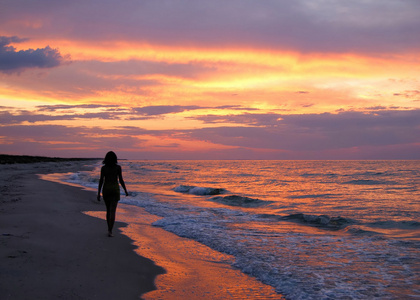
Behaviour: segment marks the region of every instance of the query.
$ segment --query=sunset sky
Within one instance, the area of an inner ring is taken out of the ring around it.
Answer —
[[[103,157],[107,151],[114,150],[120,158],[137,159],[420,159],[420,0],[414,0],[162,0],[82,0],[67,1],[45,0],[0,0],[0,153],[70,157]]]

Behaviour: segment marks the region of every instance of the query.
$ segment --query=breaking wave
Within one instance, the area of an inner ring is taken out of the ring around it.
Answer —
[[[393,221],[390,220],[386,221],[379,221],[367,224],[371,227],[381,228],[388,229],[413,229],[420,228],[420,222],[416,221]]]
[[[223,204],[232,206],[249,207],[258,207],[266,205],[272,203],[271,201],[265,201],[257,199],[242,196],[234,195],[230,195],[224,197],[220,196],[209,199],[211,201],[217,202]]]
[[[327,215],[314,215],[299,213],[296,214],[292,214],[287,216],[280,217],[279,221],[280,220],[292,221],[310,225],[320,227],[332,229],[341,229],[347,226],[355,223],[356,222],[348,218],[338,217],[331,217]]]
[[[180,185],[174,189],[175,192],[192,194],[195,195],[218,195],[226,192],[226,190],[222,188],[201,187],[193,186],[192,186]]]

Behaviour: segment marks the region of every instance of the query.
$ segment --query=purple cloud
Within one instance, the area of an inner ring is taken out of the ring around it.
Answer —
[[[84,149],[84,156],[102,155],[103,150],[111,147],[125,150],[126,155],[154,158],[190,158],[226,158],[305,159],[366,159],[377,158],[420,159],[418,137],[420,133],[420,110],[404,111],[387,111],[381,110],[370,113],[354,112],[345,112],[337,114],[281,115],[272,114],[253,116],[247,113],[241,124],[239,116],[230,116],[231,123],[237,122],[238,126],[228,126],[183,130],[151,130],[130,126],[122,126],[111,130],[94,127],[47,125],[0,125],[0,134],[5,142],[0,145],[0,152],[6,153],[11,152],[16,153],[16,149],[30,149],[31,154],[47,154],[55,151],[70,156],[79,155],[78,149]],[[233,147],[227,150],[212,150],[185,154],[184,150],[176,150],[178,143],[172,143],[170,153],[166,152],[162,146],[162,153],[154,153],[142,145],[144,135],[159,137],[169,136],[181,140],[191,141],[195,140]]]
[[[199,129],[192,131],[192,136],[197,139],[207,140],[217,144],[242,147],[272,149],[295,151],[317,151],[331,149],[339,149],[364,146],[382,146],[417,143],[420,135],[420,110],[412,110],[410,111],[377,111],[373,113],[353,112],[345,112],[337,114],[324,113],[320,114],[294,115],[253,114],[225,116],[206,116],[197,118],[210,123],[235,123],[246,124],[254,127],[245,127],[228,126]]]
[[[205,123],[210,123],[214,124],[221,123],[230,123],[245,124],[251,126],[274,125],[278,125],[278,120],[282,115],[273,113],[263,114],[257,114],[246,113],[238,115],[208,115],[202,116],[190,117],[190,119],[194,119],[203,121]]]
[[[144,118],[154,118],[162,114],[177,113],[189,110],[207,109],[210,107],[192,106],[153,106],[139,107],[135,111],[117,106],[102,105],[48,105],[36,107],[39,110],[29,111],[8,107],[2,107],[0,133],[3,142],[0,146],[0,151],[6,152],[18,149],[42,149],[50,151],[63,148],[70,153],[71,149],[87,149],[87,153],[118,143],[118,147],[132,151],[143,151],[156,158],[150,151],[142,147],[144,141],[142,136],[169,137],[183,141],[201,141],[231,147],[224,157],[221,153],[212,152],[216,158],[234,158],[236,153],[249,158],[317,158],[328,159],[330,154],[343,159],[354,158],[357,152],[357,158],[374,158],[375,150],[380,152],[383,158],[420,158],[418,152],[413,150],[419,148],[418,138],[420,134],[420,109],[412,110],[391,110],[384,107],[374,107],[370,112],[342,111],[337,113],[303,114],[290,115],[273,113],[251,113],[247,112],[235,115],[209,115],[189,117],[212,125],[208,128],[178,130],[153,130],[123,125],[112,130],[94,127],[42,125],[43,121],[90,119],[128,119],[136,114],[142,114]],[[182,158],[182,151],[176,153],[171,150],[167,157]],[[218,106],[229,110],[238,106]],[[193,154],[187,158],[200,158],[200,154]],[[73,112],[72,109],[83,109],[83,113]],[[160,158],[165,158],[164,147],[161,147],[162,151]],[[179,143],[173,142],[171,147],[175,149]],[[28,121],[34,125],[23,125]],[[48,116],[45,111],[54,113]],[[58,115],[59,110],[66,112]]]
[[[214,106],[216,107],[208,106],[202,106],[192,105],[188,106],[176,105],[158,105],[156,106],[148,106],[132,108],[132,111],[136,113],[141,115],[154,116],[172,113],[180,113],[186,111],[198,110],[203,109],[210,109],[225,110],[223,109],[232,110],[242,110],[246,111],[257,110],[259,109],[243,107],[238,105],[234,105]],[[210,116],[202,117],[205,119],[210,120]]]
[[[0,126],[0,135],[7,136],[8,143],[0,145],[0,152],[6,149],[24,149],[33,150],[32,147],[45,149],[52,151],[57,148],[64,147],[70,149],[82,147],[91,149],[114,147],[119,143],[125,147],[137,147],[141,140],[126,134],[117,135],[121,133],[125,130],[113,130],[96,127],[91,128],[82,126],[69,127],[61,125],[33,125],[31,126],[23,125]],[[21,147],[22,144],[26,147]],[[99,134],[101,137],[97,138]]]
[[[65,3],[50,1],[38,1],[36,6],[32,5],[22,6],[19,1],[11,2],[7,7],[7,13],[3,14],[0,26],[9,24],[17,19],[24,19],[28,22],[45,19],[42,30],[45,35],[53,37],[58,36],[70,39],[95,41],[100,40],[135,40],[154,44],[187,45],[210,47],[236,46],[291,49],[303,52],[363,52],[380,53],[404,51],[411,49],[417,50],[420,46],[420,2],[416,0],[391,0],[375,1],[355,0],[351,1],[329,0],[292,0],[288,1],[268,0],[263,1],[255,0],[248,1],[236,0],[225,1],[221,0],[207,1],[177,0],[148,1],[126,0],[104,3],[99,0]],[[21,33],[27,36],[37,33],[40,29],[26,27]]]
[[[237,106],[218,106],[214,107],[170,105],[166,106],[149,106],[133,108],[127,108],[116,105],[104,105],[92,104],[70,105],[61,104],[57,105],[43,105],[37,106],[35,110],[31,111],[25,110],[20,110],[13,107],[0,107],[0,117],[2,125],[11,124],[21,124],[25,122],[34,123],[49,121],[85,119],[128,120],[146,120],[155,118],[161,115],[180,113],[185,111],[205,109],[252,110],[254,109]],[[222,120],[217,116],[204,116],[195,118],[210,123],[220,123]],[[244,115],[238,116],[237,123],[247,123],[246,119],[257,118],[258,115]],[[74,110],[82,110],[82,113]],[[267,119],[267,114],[263,116]],[[231,117],[230,122],[233,121]]]
[[[99,119],[116,120],[120,118],[121,113],[117,114],[110,112],[87,113],[79,114],[74,113],[74,114],[49,115],[30,112],[28,111],[20,111],[15,113],[11,113],[8,111],[0,111],[0,117],[2,125],[13,124],[21,124],[25,122],[33,123],[49,121],[65,120],[88,119]]]
[[[15,43],[25,41],[17,37],[6,37],[2,36],[0,39],[0,71],[4,73],[9,73],[18,72],[30,68],[50,68],[58,66],[63,62],[63,58],[59,52],[55,49],[53,49],[48,46],[44,48],[32,49],[16,51],[14,47],[8,45],[13,42]]]
[[[397,96],[402,96],[406,98],[420,98],[420,90],[409,90],[399,93],[395,93],[392,95]]]
[[[201,109],[204,107],[196,106],[188,106],[174,105],[172,106],[160,105],[158,106],[148,106],[135,108],[131,109],[136,113],[143,115],[159,115],[173,113],[177,113],[189,110],[194,110]]]
[[[43,111],[54,112],[58,110],[62,110],[81,109],[87,109],[106,108],[115,108],[119,106],[113,105],[99,105],[93,104],[73,105],[69,105],[61,104],[59,105],[41,105],[37,106],[37,107],[39,111]]]

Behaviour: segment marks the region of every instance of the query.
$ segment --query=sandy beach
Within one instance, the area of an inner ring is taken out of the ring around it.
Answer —
[[[90,167],[84,162],[44,163],[1,165],[0,186],[1,191],[0,208],[1,247],[0,292],[3,299],[242,299],[250,297],[264,299],[283,299],[272,288],[230,267],[228,263],[232,257],[214,251],[196,242],[176,236],[152,225],[159,217],[148,214],[142,208],[121,204],[118,209],[115,237],[111,238],[107,237],[104,207],[103,202],[97,203],[95,192],[71,186],[43,180],[36,174],[45,174],[57,172],[73,172]]]
[[[3,299],[139,299],[139,295],[155,289],[154,280],[157,275],[164,272],[163,268],[157,266],[150,260],[135,254],[131,239],[123,235],[113,238],[107,238],[105,223],[101,220],[81,213],[82,210],[103,211],[103,203],[97,203],[93,192],[84,190],[39,179],[35,173],[47,173],[53,170],[68,171],[83,168],[83,163],[43,163],[45,164],[1,165],[2,172],[0,184],[1,192],[0,212],[1,244],[0,293]],[[115,227],[120,228],[126,225],[119,222]]]

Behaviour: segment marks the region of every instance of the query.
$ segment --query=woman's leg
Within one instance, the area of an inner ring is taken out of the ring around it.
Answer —
[[[112,235],[112,232],[116,217],[116,212],[118,201],[111,201],[110,206],[108,226],[108,230],[111,235]]]
[[[104,197],[104,201],[106,205],[107,210],[106,217],[108,228],[108,232],[109,236],[112,236],[112,232],[115,221],[116,212],[118,201],[113,199],[105,198]]]

